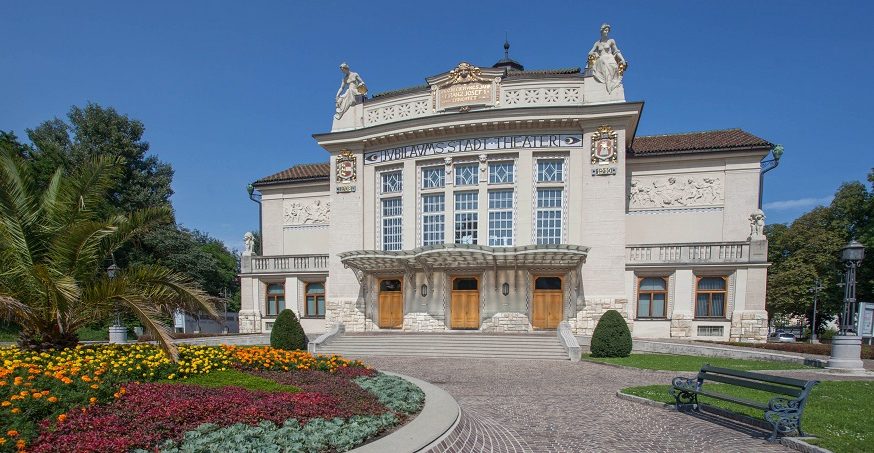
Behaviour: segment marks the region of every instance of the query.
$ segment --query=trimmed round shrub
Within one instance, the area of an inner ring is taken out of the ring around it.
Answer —
[[[293,311],[289,309],[284,309],[279,314],[274,324],[271,332],[270,343],[272,347],[280,349],[291,350],[307,350],[307,338],[301,325],[298,319]]]
[[[591,357],[627,357],[630,353],[632,349],[632,341],[630,331],[626,322],[620,313],[615,310],[608,310],[601,317],[594,331],[591,342]]]

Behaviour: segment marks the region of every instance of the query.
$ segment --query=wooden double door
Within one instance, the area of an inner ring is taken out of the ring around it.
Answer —
[[[478,279],[470,277],[457,277],[453,278],[451,295],[450,314],[450,328],[455,329],[479,329],[480,325],[480,299],[478,285]]]
[[[558,277],[535,277],[535,285],[532,308],[532,327],[539,329],[556,329],[563,318],[563,306],[564,296],[562,286],[562,279]]]
[[[384,279],[379,281],[379,294],[378,298],[379,314],[379,319],[378,323],[380,328],[389,329],[397,329],[402,328],[403,324],[403,285],[401,279]]]

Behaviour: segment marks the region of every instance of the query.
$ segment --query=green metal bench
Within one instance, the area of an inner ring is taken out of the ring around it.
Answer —
[[[698,410],[698,395],[709,397],[763,410],[765,421],[771,424],[773,428],[769,441],[774,442],[778,434],[783,435],[797,431],[800,436],[804,436],[801,426],[801,419],[810,390],[820,382],[815,380],[810,381],[723,368],[713,367],[708,364],[702,367],[696,378],[675,377],[669,393],[675,398],[677,410],[690,406]],[[766,403],[749,400],[708,390],[703,388],[705,381],[709,381],[762,391],[779,395],[772,398]]]

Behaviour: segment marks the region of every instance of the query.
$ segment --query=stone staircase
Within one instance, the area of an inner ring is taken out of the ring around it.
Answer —
[[[381,333],[360,335],[350,334],[339,335],[317,350],[321,354],[338,354],[351,358],[360,358],[378,356],[399,356],[453,358],[569,360],[569,356],[554,333],[548,334],[494,335],[474,333],[421,334],[407,333]]]

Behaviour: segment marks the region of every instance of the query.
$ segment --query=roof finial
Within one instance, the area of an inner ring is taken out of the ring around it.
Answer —
[[[505,33],[505,42],[503,46],[504,48],[504,56],[505,58],[509,58],[509,51],[510,45],[508,41],[508,36],[506,32]]]

